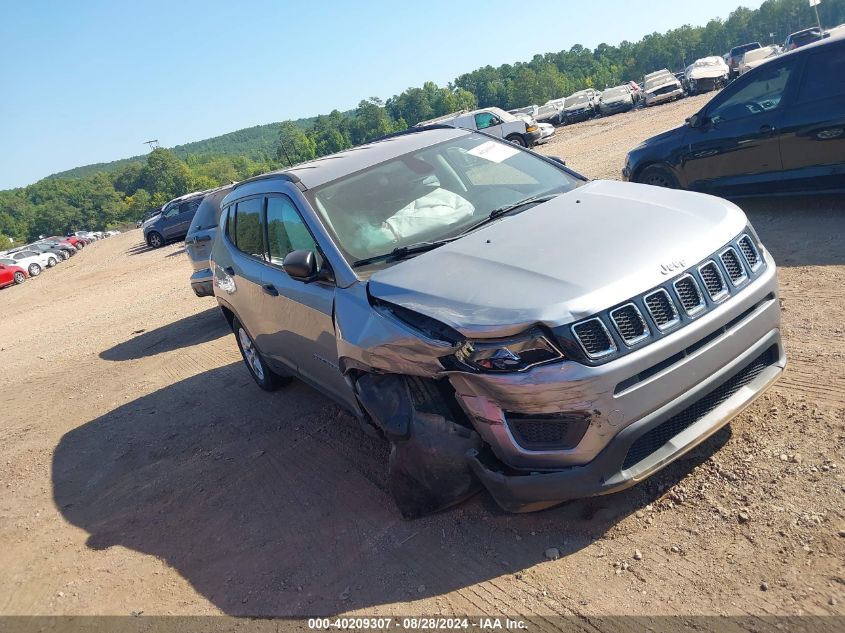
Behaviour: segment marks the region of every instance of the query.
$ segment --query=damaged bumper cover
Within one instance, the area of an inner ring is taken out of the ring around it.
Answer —
[[[785,357],[780,343],[779,332],[775,330],[708,381],[619,432],[595,459],[586,464],[550,471],[517,472],[507,468],[495,458],[472,450],[467,453],[467,458],[474,473],[502,508],[511,512],[524,512],[542,509],[568,500],[617,492],[638,483],[683,455],[718,431],[752,402],[781,375],[785,364]]]

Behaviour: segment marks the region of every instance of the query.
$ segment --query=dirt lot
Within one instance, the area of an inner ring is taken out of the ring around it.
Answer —
[[[586,618],[601,614],[845,614],[845,292],[845,203],[840,199],[805,199],[742,203],[780,265],[784,328],[790,366],[780,382],[725,430],[650,481],[617,495],[576,502],[533,515],[504,515],[484,493],[448,512],[413,522],[402,521],[385,488],[385,447],[363,435],[352,418],[299,382],[273,395],[254,387],[213,299],[197,299],[188,288],[189,267],[181,244],[149,251],[136,230],[92,245],[70,261],[24,285],[0,291],[0,571],[0,614],[328,614],[333,613],[574,615]],[[564,156],[570,165],[591,177],[618,178],[626,150],[653,133],[680,123],[704,101],[699,98],[563,128],[544,152]],[[560,560],[545,560],[547,548],[558,548]]]

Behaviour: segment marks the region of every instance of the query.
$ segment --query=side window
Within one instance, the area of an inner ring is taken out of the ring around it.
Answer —
[[[264,198],[254,198],[239,202],[236,207],[235,244],[240,251],[257,258],[264,259],[264,248],[262,236],[261,213]]]
[[[713,123],[729,122],[775,110],[779,105],[784,94],[795,63],[791,63],[770,68],[761,67],[753,78],[724,98],[707,113]]]
[[[295,250],[312,250],[318,257],[318,265],[320,264],[318,250],[314,241],[304,222],[290,199],[285,196],[274,196],[267,199],[267,223],[268,249],[271,263],[281,266],[286,255]]]
[[[498,123],[498,119],[491,113],[487,112],[482,112],[475,115],[475,119],[476,127],[479,130],[485,129],[495,125]]]
[[[186,212],[191,213],[195,212],[199,205],[200,200],[193,200],[183,204],[180,210],[180,213],[184,213]]]
[[[224,227],[225,233],[230,240],[234,243],[235,239],[235,206],[231,205],[225,209],[225,221]]]
[[[813,102],[828,98],[845,96],[845,46],[840,45],[835,47],[828,46],[807,57],[803,75],[803,79],[799,93],[799,103]]]
[[[163,213],[163,218],[170,218],[176,215],[179,211],[179,205],[174,205],[170,207]]]

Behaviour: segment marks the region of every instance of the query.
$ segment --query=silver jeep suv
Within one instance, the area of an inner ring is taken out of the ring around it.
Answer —
[[[554,160],[477,132],[431,126],[237,184],[222,202],[221,224],[211,251],[214,294],[233,329],[248,369],[259,386],[271,391],[296,375],[355,414],[366,429],[390,441],[390,481],[395,500],[407,518],[453,504],[484,486],[506,511],[532,511],[574,498],[612,492],[633,485],[690,450],[731,420],[780,375],[786,363],[779,331],[779,307],[775,264],[740,209],[725,200],[705,195],[613,181],[588,181]]]

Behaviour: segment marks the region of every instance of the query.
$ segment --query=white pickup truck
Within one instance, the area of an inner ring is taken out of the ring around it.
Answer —
[[[525,147],[532,147],[541,139],[541,131],[539,127],[496,107],[490,107],[469,111],[462,111],[418,123],[413,127],[423,127],[436,124],[481,131],[504,139],[515,144]]]

